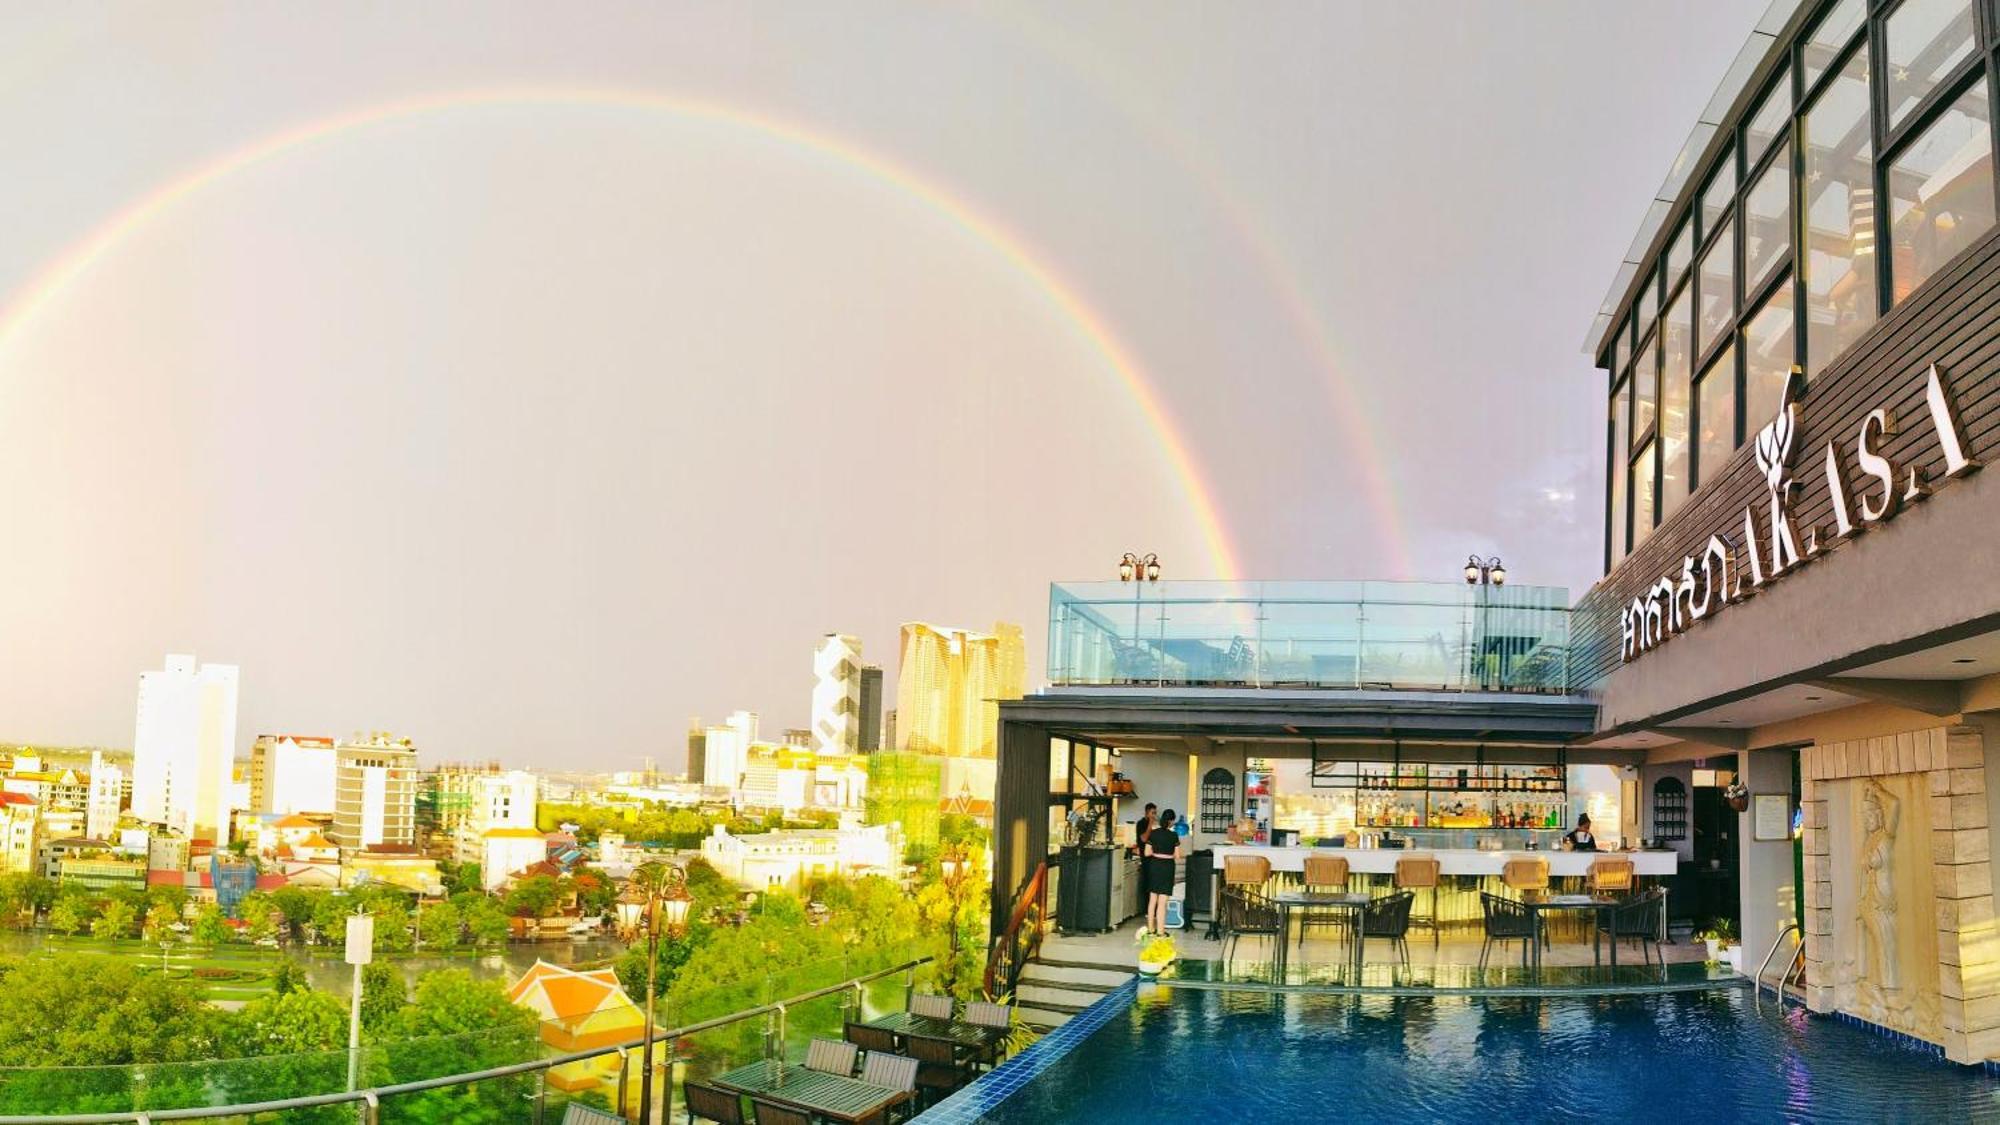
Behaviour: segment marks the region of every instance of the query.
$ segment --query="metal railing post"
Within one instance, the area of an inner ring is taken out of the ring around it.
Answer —
[[[378,1125],[380,1116],[380,1106],[379,1099],[374,1091],[365,1091],[360,1102],[361,1113],[360,1114],[362,1125]]]
[[[533,1099],[534,1104],[533,1119],[534,1125],[543,1125],[546,1103],[547,1081],[548,1072],[545,1068],[537,1073],[537,1084]]]
[[[626,1114],[628,1078],[629,1074],[630,1054],[629,1049],[621,1047],[618,1051],[619,1060],[616,1092],[614,1102],[616,1114],[622,1118]]]

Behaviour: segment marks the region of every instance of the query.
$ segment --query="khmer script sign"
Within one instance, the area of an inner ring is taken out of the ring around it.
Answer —
[[[1791,476],[1799,425],[1799,377],[1795,373],[1784,388],[1777,416],[1755,435],[1754,454],[1767,486],[1768,509],[1759,527],[1757,504],[1744,507],[1739,535],[1713,534],[1698,555],[1685,555],[1678,575],[1669,573],[1621,610],[1622,659],[1631,662],[1728,605],[1738,602],[1821,555],[1826,548],[1892,520],[1905,505],[1923,500],[1932,486],[1928,469],[1897,463],[1881,450],[1887,437],[1897,432],[1898,420],[1892,411],[1879,407],[1866,415],[1852,441],[1852,460],[1860,475],[1850,476],[1842,450],[1833,439],[1826,443],[1821,461],[1835,521],[1830,527],[1799,530],[1792,517],[1793,498],[1803,485]],[[1943,459],[1942,480],[1964,476],[1981,467],[1964,446],[1958,414],[1946,381],[1934,363],[1926,374],[1925,403],[1936,443]]]

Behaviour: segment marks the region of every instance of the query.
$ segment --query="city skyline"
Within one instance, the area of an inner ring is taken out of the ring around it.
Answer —
[[[438,7],[409,19],[330,11],[296,22],[250,5],[128,16],[116,29],[60,7],[6,13],[22,93],[0,116],[49,172],[0,186],[20,224],[0,253],[0,474],[23,551],[0,595],[0,730],[25,742],[119,745],[130,722],[127,677],[165,652],[201,651],[247,669],[241,730],[402,731],[443,756],[613,767],[648,754],[675,761],[684,717],[754,706],[781,727],[806,725],[807,667],[794,640],[839,629],[886,653],[902,620],[1025,621],[1030,683],[1040,679],[1046,582],[1107,575],[1123,550],[1158,551],[1169,577],[1439,577],[1472,549],[1503,554],[1520,579],[1584,586],[1599,504],[1575,324],[1594,310],[1643,197],[1664,175],[1659,136],[1681,136],[1758,10],[1714,6],[1275,10],[1256,21],[1110,5],[1080,19],[1025,5],[989,13],[873,4],[848,28],[802,10],[601,8],[590,36],[560,34],[533,8]],[[1405,49],[1442,55],[1437,71],[1410,72]]]

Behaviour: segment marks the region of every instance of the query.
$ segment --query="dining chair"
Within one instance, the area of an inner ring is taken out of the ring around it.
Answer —
[[[1362,943],[1362,954],[1365,958],[1366,943],[1369,938],[1382,938],[1392,941],[1399,952],[1403,965],[1407,969],[1410,963],[1406,937],[1410,923],[1411,907],[1416,895],[1411,891],[1401,891],[1371,900],[1361,911],[1359,939]]]
[[[734,1092],[690,1081],[683,1082],[683,1100],[690,1124],[700,1119],[727,1125],[746,1125],[740,1097]]]
[[[919,1035],[906,1036],[906,1050],[919,1062],[915,1080],[918,1091],[932,1104],[963,1086],[968,1078],[966,1067],[960,1060],[956,1045],[949,1040]]]
[[[1305,857],[1302,867],[1302,883],[1307,891],[1344,892],[1349,888],[1350,866],[1346,857],[1314,853]],[[1347,917],[1345,910],[1308,910],[1300,913],[1300,941],[1302,945],[1309,929],[1316,926],[1345,930]]]
[[[814,1120],[811,1114],[795,1108],[752,1096],[750,1099],[755,1125],[814,1125]]]
[[[977,1061],[988,1066],[996,1064],[1005,1050],[1007,1033],[1011,1031],[1013,1010],[1008,1005],[987,1001],[970,1001],[965,1005],[964,1022],[980,1028],[997,1032],[988,1045],[976,1054]]]
[[[1228,962],[1242,935],[1265,936],[1273,938],[1273,953],[1275,957],[1275,943],[1284,940],[1282,914],[1273,903],[1256,892],[1243,887],[1225,888],[1223,899],[1223,912],[1225,924],[1224,961]]]
[[[857,1059],[858,1045],[852,1042],[816,1037],[810,1042],[805,1063],[806,1069],[848,1077],[853,1075]]]
[[[919,1017],[949,1021],[953,1018],[954,1004],[951,996],[929,993],[915,993],[910,996],[908,1010],[910,1014]]]
[[[848,1042],[852,1043],[871,1055],[880,1052],[893,1054],[896,1050],[895,1036],[888,1030],[854,1022],[848,1022],[844,1029],[844,1035]]]
[[[1632,939],[1638,942],[1645,960],[1648,947],[1664,969],[1664,953],[1657,948],[1665,902],[1665,891],[1656,887],[1625,903],[1611,909],[1609,923],[1600,920],[1599,929],[1615,942],[1622,939]]]
[[[1530,949],[1527,943],[1533,940],[1534,932],[1533,920],[1527,907],[1519,901],[1481,891],[1484,937],[1479,965],[1483,973],[1486,968],[1491,947],[1495,942],[1522,941],[1522,968],[1528,966]]]
[[[1631,859],[1622,857],[1601,857],[1592,861],[1587,871],[1587,884],[1590,892],[1600,894],[1625,894],[1633,890],[1635,881],[1635,864]]]

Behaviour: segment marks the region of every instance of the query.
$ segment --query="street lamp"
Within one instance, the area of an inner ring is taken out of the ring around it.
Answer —
[[[653,1045],[655,1030],[655,1002],[658,942],[663,928],[671,938],[684,934],[692,900],[685,888],[686,876],[682,869],[674,865],[648,864],[635,871],[617,905],[618,916],[629,942],[643,925],[647,940],[647,985],[645,1002],[643,1047],[645,1056],[642,1083],[639,1125],[650,1125],[652,1105]]]
[[[1495,556],[1483,560],[1475,554],[1468,557],[1464,570],[1464,576],[1468,585],[1504,585],[1506,571],[1499,557]]]
[[[965,846],[961,843],[948,846],[942,853],[939,860],[940,871],[949,906],[949,953],[947,963],[947,992],[955,992],[958,984],[957,976],[960,951],[959,918],[966,878],[970,873],[971,867]]]

